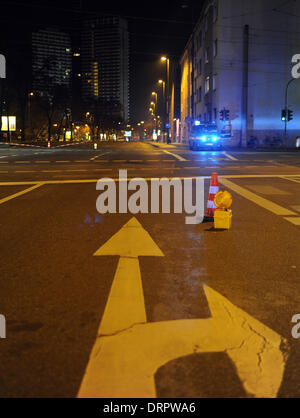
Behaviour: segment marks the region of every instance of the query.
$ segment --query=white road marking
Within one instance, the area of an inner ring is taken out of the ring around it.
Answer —
[[[220,183],[227,187],[236,193],[256,204],[273,213],[277,215],[284,216],[293,215],[297,215],[296,213],[290,210],[276,204],[266,199],[261,197],[250,191],[224,178],[219,178]]]
[[[163,150],[163,152],[172,156],[178,160],[181,161],[187,161],[186,159],[178,155],[165,150]]]
[[[239,160],[226,152],[223,152],[224,155],[228,158],[233,161],[237,161]]]
[[[40,163],[38,164],[43,163],[50,163],[50,161],[46,161],[44,160],[42,161],[35,161],[35,163]]]
[[[147,323],[145,304],[138,256],[164,256],[148,233],[136,219],[132,218],[126,225],[103,245],[94,255],[99,256],[111,256],[120,255],[120,259],[97,335],[83,379],[77,396],[83,398],[154,398],[156,394],[154,375],[159,368],[173,359],[179,358],[195,353],[226,352],[233,362],[247,394],[257,397],[276,397],[284,374],[286,358],[281,350],[282,343],[286,341],[278,334],[231,303],[222,295],[205,285],[204,289],[211,314],[211,318],[199,319],[187,319]]]
[[[0,199],[0,204],[2,204],[8,201],[13,199],[30,192],[35,189],[39,188],[39,187],[43,186],[44,183],[43,182],[39,182],[39,183],[32,186],[26,189],[12,195],[6,197],[2,199]]]

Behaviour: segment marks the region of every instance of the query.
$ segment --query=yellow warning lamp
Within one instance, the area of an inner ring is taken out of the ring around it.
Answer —
[[[220,191],[215,195],[214,202],[215,204],[218,209],[225,210],[229,209],[232,205],[232,198],[231,194],[227,191]]]

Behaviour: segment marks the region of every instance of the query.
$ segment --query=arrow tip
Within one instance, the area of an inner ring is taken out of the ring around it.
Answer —
[[[154,256],[165,256],[149,234],[135,217],[133,217],[115,234],[93,254],[96,256],[111,255],[118,255],[124,257]]]

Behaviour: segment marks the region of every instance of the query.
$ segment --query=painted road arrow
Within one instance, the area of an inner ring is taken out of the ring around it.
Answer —
[[[78,397],[133,398],[156,396],[154,376],[158,368],[170,361],[193,353],[226,352],[235,364],[237,372],[246,392],[251,396],[260,397],[276,397],[282,380],[286,359],[281,350],[283,340],[281,336],[229,302],[226,298],[207,286],[204,287],[212,318],[204,319],[192,319],[147,323],[144,298],[138,256],[164,256],[161,251],[136,219],[132,218],[125,226],[97,251],[94,255],[120,255],[120,259],[94,346],[91,353],[88,365],[79,390]]]

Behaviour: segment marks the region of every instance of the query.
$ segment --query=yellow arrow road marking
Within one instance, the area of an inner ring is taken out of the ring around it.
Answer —
[[[138,256],[164,256],[161,251],[136,219],[132,218],[123,228],[103,245],[94,255],[117,255],[121,256],[95,343],[77,397],[103,397],[112,398],[156,397],[154,376],[159,367],[174,359],[194,353],[215,352],[226,352],[235,364],[239,376],[247,393],[257,397],[276,397],[282,380],[286,359],[281,351],[282,337],[229,302],[226,298],[207,286],[204,287],[212,317],[208,319],[192,319],[147,323]]]

